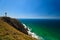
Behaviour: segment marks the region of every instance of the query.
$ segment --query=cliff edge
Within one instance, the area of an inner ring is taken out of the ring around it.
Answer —
[[[38,40],[34,38],[30,36],[29,37],[27,30],[29,29],[25,29],[23,25],[21,24],[22,23],[17,20],[13,18],[7,17],[0,17],[0,40]]]

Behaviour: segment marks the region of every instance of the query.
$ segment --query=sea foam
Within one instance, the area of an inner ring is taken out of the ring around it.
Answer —
[[[24,24],[22,23],[24,27],[28,29],[28,31],[27,31],[29,35],[30,35],[34,38],[38,39],[39,40],[45,40],[40,36],[36,35],[36,33],[30,31],[33,29],[31,29]]]

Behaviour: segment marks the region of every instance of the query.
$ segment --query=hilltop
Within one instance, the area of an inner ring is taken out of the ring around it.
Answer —
[[[17,20],[13,18],[7,17],[0,17],[0,40],[38,40],[34,38],[30,36],[29,37],[27,30],[29,29],[25,29],[23,25],[21,24],[22,23]]]
[[[15,19],[16,18],[4,17],[0,17],[1,20],[7,23],[15,28],[20,31],[28,35],[28,31],[27,33],[28,29],[25,29],[21,22]]]

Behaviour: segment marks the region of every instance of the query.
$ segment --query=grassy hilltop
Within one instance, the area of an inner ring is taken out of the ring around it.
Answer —
[[[14,28],[12,24],[10,24],[4,20],[3,21],[4,17],[2,20],[2,17],[0,17],[0,40],[35,40],[37,39],[33,38],[24,32],[23,33],[21,29],[18,30],[15,26]],[[17,24],[19,23],[14,24],[17,26],[18,26]],[[16,19],[15,18],[15,20],[16,20]],[[21,25],[22,25],[22,24],[21,23]],[[19,28],[20,28],[21,27],[19,27]],[[23,29],[24,29],[24,28],[23,27]],[[21,31],[20,32],[20,30],[21,30]]]

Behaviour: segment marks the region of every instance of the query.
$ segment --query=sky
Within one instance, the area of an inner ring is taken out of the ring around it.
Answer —
[[[7,14],[9,17],[18,18],[56,18],[60,19],[60,0],[0,0],[0,16],[4,16],[4,13],[7,12]]]

